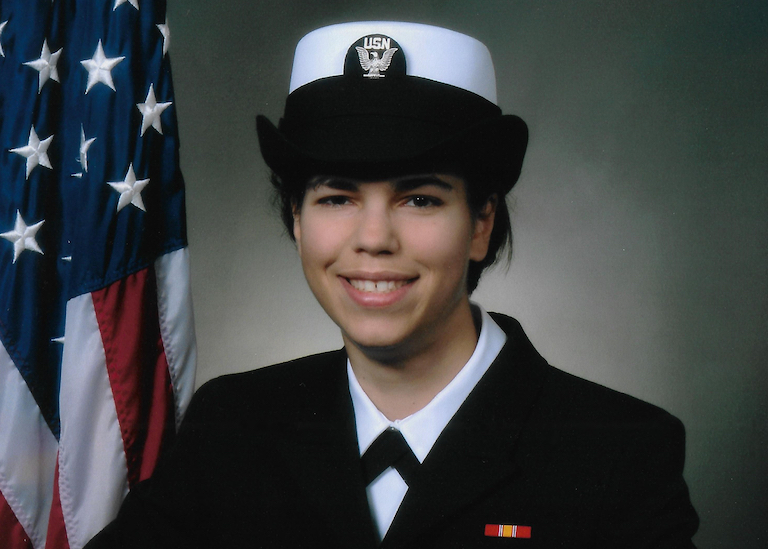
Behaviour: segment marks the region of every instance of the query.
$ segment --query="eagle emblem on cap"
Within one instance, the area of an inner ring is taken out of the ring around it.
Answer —
[[[380,59],[378,52],[374,51],[370,53],[364,47],[356,46],[356,48],[362,69],[368,72],[362,76],[370,78],[382,78],[386,76],[382,73],[388,69],[391,63],[393,56],[399,48],[390,48],[386,50]]]

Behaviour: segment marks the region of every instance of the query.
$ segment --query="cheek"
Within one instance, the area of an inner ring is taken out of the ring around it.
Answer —
[[[424,264],[440,268],[446,276],[450,276],[454,273],[462,274],[469,260],[470,234],[470,229],[468,225],[445,222],[420,227],[418,231],[409,232],[409,238],[411,242],[410,248],[414,253]]]
[[[300,239],[297,243],[300,258],[306,271],[327,265],[337,258],[343,239],[338,224],[323,223],[321,220],[315,219],[311,216],[304,216],[299,224]]]
[[[301,240],[299,248],[299,253],[302,263],[305,267],[316,264],[322,261],[322,258],[328,254],[326,249],[327,244],[322,238],[318,238],[317,232],[310,230],[309,227],[303,227],[301,235]]]

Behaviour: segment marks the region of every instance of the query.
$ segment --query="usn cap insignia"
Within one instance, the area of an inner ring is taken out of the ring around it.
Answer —
[[[405,58],[399,45],[390,37],[383,35],[368,35],[358,40],[349,48],[345,65],[345,74],[353,73],[371,79],[382,79],[388,74],[405,75]]]
[[[360,64],[363,70],[369,71],[362,76],[373,78],[382,78],[386,75],[381,74],[388,69],[391,63],[391,60],[398,48],[387,48],[380,59],[378,52],[374,51],[370,53],[368,49],[358,46],[355,48],[358,53]]]

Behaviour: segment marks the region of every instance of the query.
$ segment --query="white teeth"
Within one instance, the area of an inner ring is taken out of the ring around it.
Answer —
[[[397,289],[405,285],[406,281],[402,280],[394,281],[378,281],[355,279],[349,279],[350,284],[356,289],[362,291],[367,292],[386,293]]]

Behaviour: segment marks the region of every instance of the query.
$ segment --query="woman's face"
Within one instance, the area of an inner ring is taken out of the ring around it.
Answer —
[[[306,278],[312,291],[327,313],[341,329],[345,340],[360,347],[396,347],[413,349],[452,337],[452,321],[459,305],[468,301],[466,279],[469,260],[480,261],[485,257],[494,215],[473,218],[467,202],[464,183],[460,178],[448,175],[420,175],[373,182],[336,178],[315,179],[309,186],[300,208],[295,212],[294,233]]]

